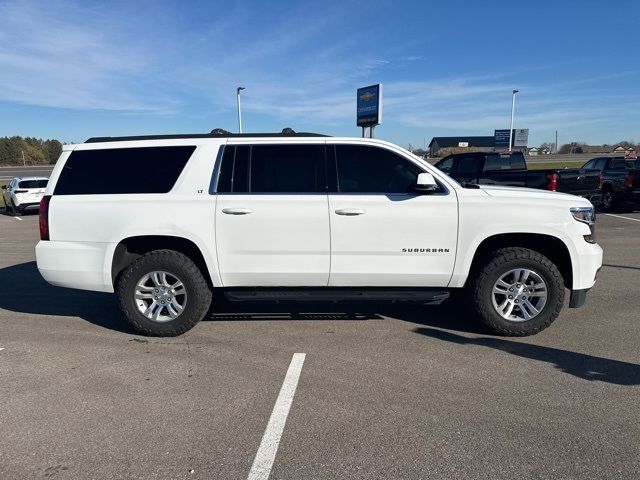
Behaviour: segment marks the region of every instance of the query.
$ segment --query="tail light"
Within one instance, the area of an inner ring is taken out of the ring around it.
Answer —
[[[40,236],[41,240],[50,240],[49,229],[49,205],[51,197],[52,196],[48,195],[42,198],[40,202],[39,211],[39,224]]]
[[[28,193],[28,190],[14,190],[14,194],[24,193]]]
[[[627,175],[624,186],[627,188],[633,188],[634,174],[631,173]]]
[[[547,181],[547,190],[552,191],[557,191],[559,175],[558,173],[552,172],[554,173],[549,173],[546,175]]]
[[[596,185],[598,189],[600,189],[602,188],[603,178],[603,172],[601,172],[597,177],[596,181]]]

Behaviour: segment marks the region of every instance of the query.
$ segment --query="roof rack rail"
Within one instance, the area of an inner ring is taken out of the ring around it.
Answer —
[[[186,134],[153,135],[131,136],[109,137],[91,137],[83,143],[96,143],[126,141],[153,140],[168,139],[185,139],[208,138],[236,138],[257,137],[261,138],[278,137],[328,137],[328,135],[308,132],[296,132],[290,128],[284,128],[280,133],[232,133],[220,128],[214,128],[210,133]]]

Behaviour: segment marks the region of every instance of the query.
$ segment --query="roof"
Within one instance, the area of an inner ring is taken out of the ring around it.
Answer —
[[[458,147],[460,142],[467,142],[469,146],[478,147],[495,147],[495,140],[494,136],[460,136],[458,137],[433,137],[429,145],[430,148],[434,142],[437,142],[438,146],[442,148],[453,147]]]
[[[231,133],[222,129],[213,129],[210,133],[182,134],[149,135],[137,136],[107,137],[93,137],[88,139],[83,143],[95,143],[125,141],[150,140],[169,139],[213,138],[248,138],[259,137],[263,138],[268,137],[327,137],[327,135],[304,132],[294,132],[292,129],[286,128],[282,132],[276,133]]]
[[[24,177],[15,177],[13,178],[19,181],[28,180],[49,180],[49,177],[41,176],[26,176]]]

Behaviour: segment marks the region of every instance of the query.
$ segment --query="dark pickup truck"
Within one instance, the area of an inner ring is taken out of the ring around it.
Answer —
[[[499,185],[525,187],[555,191],[577,195],[585,197],[595,204],[600,203],[600,192],[598,182],[599,170],[593,169],[528,170],[524,156],[521,152],[504,153],[492,152],[474,152],[449,155],[437,162],[435,166],[459,182],[469,184]]]
[[[583,167],[590,170],[595,169],[599,172],[598,179],[599,186],[602,197],[602,208],[606,211],[613,211],[619,209],[624,205],[640,205],[640,160],[634,156],[626,157],[597,157],[587,162]]]

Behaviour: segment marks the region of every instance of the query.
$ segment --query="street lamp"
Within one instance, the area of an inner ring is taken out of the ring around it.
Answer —
[[[509,132],[509,151],[513,150],[512,149],[512,141],[513,125],[514,121],[515,101],[515,97],[519,90],[515,89],[513,90],[512,91],[512,103],[511,116],[511,120]]]
[[[244,87],[237,87],[237,100],[238,120],[238,125],[239,133],[242,133],[242,122],[241,109],[241,105],[240,92],[246,88]]]

